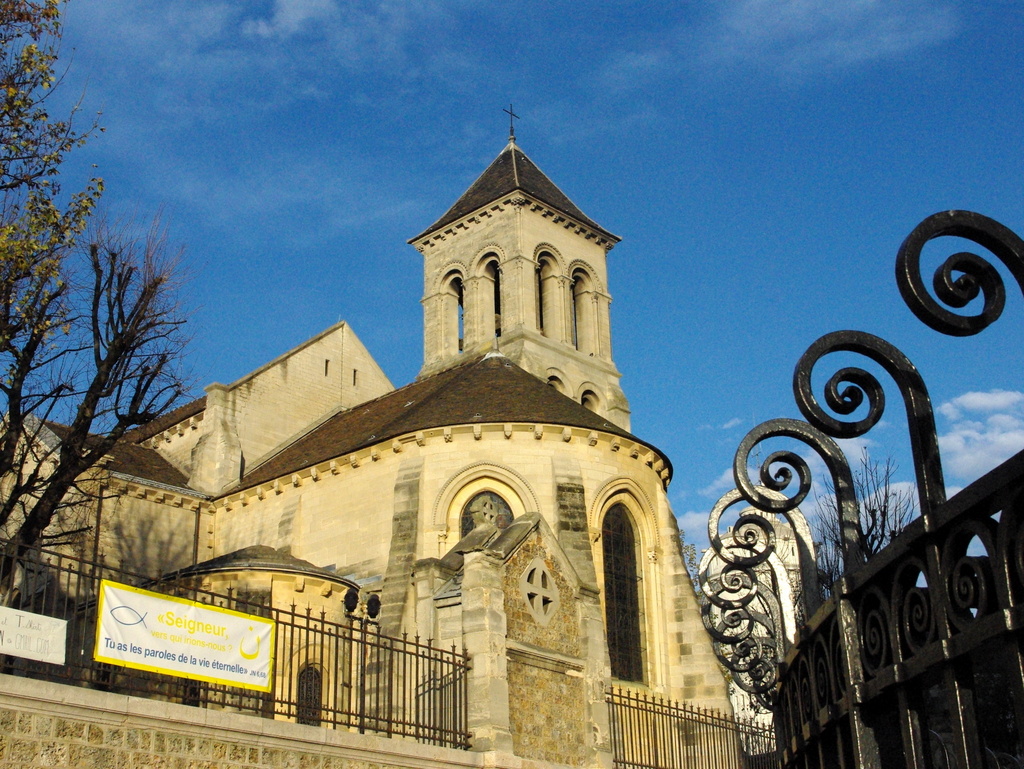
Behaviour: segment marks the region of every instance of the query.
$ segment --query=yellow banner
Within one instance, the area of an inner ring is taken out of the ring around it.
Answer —
[[[102,580],[94,657],[98,661],[175,676],[261,691],[271,690],[275,642],[275,624],[273,620]]]

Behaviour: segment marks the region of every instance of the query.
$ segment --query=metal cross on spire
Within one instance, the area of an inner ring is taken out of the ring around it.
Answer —
[[[502,111],[510,116],[510,122],[509,141],[514,143],[515,139],[514,126],[514,119],[520,119],[520,117],[514,113],[512,104],[510,102],[509,108]]]

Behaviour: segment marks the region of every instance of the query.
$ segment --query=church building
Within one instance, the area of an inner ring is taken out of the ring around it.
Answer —
[[[96,513],[95,556],[154,578],[179,568],[221,584],[259,570],[270,591],[285,591],[289,602],[340,602],[344,590],[309,590],[306,584],[356,585],[364,596],[379,595],[381,632],[414,635],[467,649],[471,657],[470,720],[474,750],[504,750],[519,756],[576,765],[601,765],[595,757],[607,753],[608,720],[603,693],[614,684],[729,712],[726,686],[702,623],[666,491],[673,469],[661,451],[630,432],[630,410],[612,354],[608,254],[620,239],[584,214],[520,149],[514,139],[441,218],[408,242],[423,255],[424,360],[417,380],[396,389],[346,322],[340,322],[232,384],[210,384],[205,396],[128,435],[103,467],[104,498]]]

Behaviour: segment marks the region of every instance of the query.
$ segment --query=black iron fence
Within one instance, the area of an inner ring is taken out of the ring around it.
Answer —
[[[779,765],[776,749],[775,735],[772,729],[709,709],[673,702],[646,693],[624,688],[613,688],[607,693],[614,764],[619,769],[777,769]]]
[[[932,404],[923,377],[902,352],[884,340],[860,331],[840,331],[820,337],[798,362],[794,376],[794,398],[806,421],[779,418],[757,426],[743,439],[733,463],[737,489],[722,497],[712,514],[712,530],[731,505],[745,506],[730,533],[712,538],[713,557],[703,569],[704,619],[719,657],[741,687],[775,712],[783,766],[804,769],[999,769],[1024,767],[1024,452],[1019,453],[947,500]],[[1000,316],[1007,295],[1001,274],[985,257],[962,250],[941,262],[927,289],[921,266],[922,250],[934,240],[949,236],[970,241],[991,253],[1024,289],[1024,241],[997,222],[969,211],[945,211],[927,218],[906,238],[897,255],[896,275],[901,294],[913,313],[931,328],[956,337],[980,333]],[[880,422],[887,402],[881,383],[869,369],[846,365],[825,381],[823,360],[833,353],[862,355],[894,380],[906,412],[921,515],[878,553],[871,553],[862,524],[863,499],[857,500],[853,475],[836,439],[860,438]],[[760,486],[747,473],[765,440],[796,439],[814,451],[828,468],[845,573],[832,587],[830,601],[819,607],[810,531],[798,508],[811,489],[811,465],[798,451],[774,451],[760,466]],[[783,519],[797,536],[801,601],[786,614],[776,585],[761,579],[776,550],[776,524]],[[949,310],[980,309],[974,316]],[[825,382],[823,397],[811,385]]]
[[[785,757],[795,766],[976,767],[991,769],[1024,768],[1024,655],[1024,452],[971,485],[909,527],[887,549],[837,583],[837,596],[815,615],[782,665],[777,713]],[[806,763],[808,756],[831,756],[827,763]]]
[[[275,606],[238,595],[218,594],[172,581],[154,584],[152,580],[64,554],[35,548],[14,556],[6,548],[0,554],[4,606],[67,621],[65,664],[40,662],[18,656],[0,655],[0,672],[191,705],[245,713],[323,727],[410,738],[427,743],[463,749],[470,747],[466,721],[468,656],[454,648],[443,649],[415,638],[383,636],[374,624],[358,620],[331,621],[323,611]],[[270,692],[260,692],[99,662],[94,659],[100,581],[105,579],[269,619],[276,623],[276,667]]]

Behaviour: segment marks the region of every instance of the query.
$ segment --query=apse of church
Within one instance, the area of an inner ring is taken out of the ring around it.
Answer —
[[[381,631],[404,632],[466,648],[472,657],[470,693],[473,747],[580,765],[602,765],[608,754],[607,686],[626,685],[729,711],[726,686],[715,661],[680,550],[679,533],[667,496],[672,464],[657,448],[629,432],[629,408],[612,355],[607,259],[618,238],[586,216],[512,141],[444,215],[410,242],[424,257],[424,362],[418,379],[396,390],[346,323],[338,324],[231,385],[212,384],[204,397],[131,437],[109,467],[119,495],[107,510],[108,520],[161,527],[162,537],[188,540],[176,564],[161,562],[154,572],[211,561],[260,545],[355,583],[382,599]],[[117,560],[117,538],[101,538],[105,556]],[[272,589],[295,590],[293,578]]]

